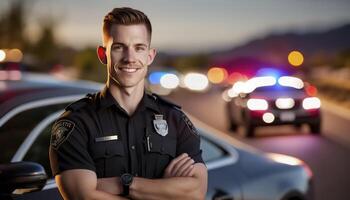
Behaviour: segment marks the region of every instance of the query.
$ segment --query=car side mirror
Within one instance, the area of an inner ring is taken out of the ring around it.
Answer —
[[[40,190],[44,187],[46,183],[47,177],[45,170],[39,163],[30,162],[20,161],[22,162],[17,162],[5,164],[0,164],[0,194],[11,194],[14,190],[19,189],[23,189],[29,192]]]

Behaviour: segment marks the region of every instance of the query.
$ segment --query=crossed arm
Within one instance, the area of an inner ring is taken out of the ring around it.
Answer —
[[[182,154],[171,161],[165,170],[164,175],[162,179],[150,179],[135,177],[130,187],[130,198],[135,199],[204,199],[207,188],[207,170],[203,163],[198,163],[194,164],[192,159],[186,154]],[[97,179],[95,172],[89,170],[77,169],[65,171],[59,175],[56,176],[56,181],[59,187],[59,189],[64,199],[97,199],[116,200],[125,198],[118,195],[122,193],[122,188],[119,177]]]

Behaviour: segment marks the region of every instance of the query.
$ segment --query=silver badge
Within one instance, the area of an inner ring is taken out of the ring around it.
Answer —
[[[163,119],[163,115],[157,115],[156,113],[155,118],[155,120],[153,120],[153,124],[155,129],[158,134],[162,136],[166,136],[168,133],[168,126],[167,122]]]

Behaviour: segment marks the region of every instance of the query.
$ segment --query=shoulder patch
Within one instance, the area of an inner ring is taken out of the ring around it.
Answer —
[[[155,100],[167,105],[179,110],[181,110],[181,106],[178,105],[173,103],[154,93],[152,93],[152,96]]]
[[[53,149],[57,150],[62,143],[67,139],[72,132],[75,126],[75,123],[69,120],[62,119],[64,120],[60,120],[53,125],[51,135],[51,140],[50,142]]]
[[[196,129],[195,127],[188,117],[183,113],[182,114],[182,118],[189,129],[190,129],[191,133],[196,134],[194,135],[199,136],[199,134]]]

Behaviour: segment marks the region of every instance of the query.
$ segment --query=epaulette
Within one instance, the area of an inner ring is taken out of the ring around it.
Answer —
[[[159,102],[165,104],[174,108],[178,110],[181,110],[181,106],[178,105],[173,103],[154,93],[151,94],[154,99]]]
[[[70,104],[64,109],[67,111],[76,111],[86,106],[93,101],[94,95],[92,94],[87,94],[86,96],[82,98],[77,101]]]

